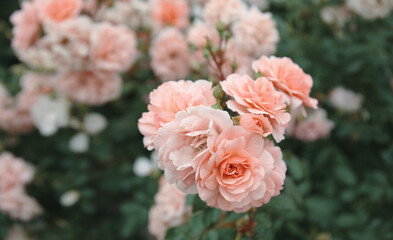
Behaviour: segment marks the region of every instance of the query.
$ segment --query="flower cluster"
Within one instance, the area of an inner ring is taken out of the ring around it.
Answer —
[[[163,170],[169,183],[174,183],[182,191],[189,194],[198,193],[200,198],[210,206],[219,208],[227,211],[244,212],[269,202],[270,198],[279,194],[284,182],[286,170],[281,151],[268,137],[271,136],[278,142],[284,138],[284,132],[291,119],[288,109],[302,111],[304,106],[316,108],[317,101],[309,96],[313,82],[311,77],[288,58],[267,57],[263,56],[252,64],[257,76],[256,80],[248,75],[232,74],[215,84],[206,80],[190,81],[169,81],[164,83],[150,94],[149,112],[144,113],[139,122],[139,128],[144,137],[144,144],[150,150],[155,149],[159,155],[158,165]]]
[[[14,157],[13,155],[7,152],[5,152],[0,155],[0,210],[10,216],[11,218],[26,221],[30,220],[37,215],[41,213],[41,208],[36,201],[25,193],[25,185],[32,181],[34,174],[34,168],[22,159]]]

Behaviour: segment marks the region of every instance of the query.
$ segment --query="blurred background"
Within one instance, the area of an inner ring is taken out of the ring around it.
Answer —
[[[393,32],[393,13],[371,20],[352,12],[348,18],[336,15],[325,8],[344,5],[342,0],[298,0],[277,0],[271,2],[268,8],[276,21],[280,36],[276,56],[288,56],[314,78],[312,96],[318,98],[320,107],[326,110],[328,119],[335,124],[329,136],[313,141],[301,141],[295,137],[289,137],[279,144],[283,150],[288,169],[283,193],[261,209],[261,214],[257,215],[258,226],[255,231],[255,239],[375,240],[393,240]],[[146,95],[158,85],[152,80],[154,76],[151,70],[124,73],[124,85],[120,98],[103,106],[86,108],[82,106],[73,109],[77,114],[89,111],[105,116],[107,125],[103,131],[89,138],[89,148],[81,154],[71,150],[69,140],[77,133],[72,129],[61,129],[54,136],[44,137],[36,130],[26,135],[14,135],[0,131],[0,150],[9,151],[35,165],[36,171],[34,181],[27,186],[27,192],[37,200],[44,210],[43,214],[28,223],[17,222],[30,233],[32,239],[48,240],[99,239],[150,239],[147,229],[148,212],[154,201],[159,173],[154,172],[144,178],[134,172],[134,163],[138,157],[150,157],[150,153],[143,147],[142,138],[137,128],[137,121],[146,109]],[[13,95],[20,90],[19,79],[23,68],[11,47],[12,26],[9,21],[10,15],[19,8],[18,0],[9,0],[0,2],[0,80]],[[356,106],[340,108],[340,103],[336,104],[331,92],[338,87],[352,92],[352,97],[344,98]],[[15,221],[0,212],[0,239],[4,239]],[[187,230],[180,228],[176,230],[178,238],[173,237],[168,239],[183,239],[181,233]],[[205,238],[210,239],[231,239],[234,233],[228,232],[225,238]]]

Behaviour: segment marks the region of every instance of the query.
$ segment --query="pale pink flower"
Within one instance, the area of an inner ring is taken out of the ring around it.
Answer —
[[[4,194],[7,192],[17,189],[23,189],[24,185],[32,181],[35,172],[33,167],[22,159],[21,158],[17,158],[10,153],[5,152],[0,155],[0,194]]]
[[[258,134],[264,137],[271,135],[273,131],[273,127],[268,118],[260,114],[245,114],[240,116],[239,123],[242,127],[251,132],[253,132]]]
[[[165,171],[165,175],[169,183],[175,183],[179,189],[188,194],[193,194],[197,193],[195,181],[195,171],[191,164],[195,156],[206,153],[209,138],[211,142],[216,137],[224,130],[233,126],[232,120],[227,112],[214,109],[209,106],[198,106],[196,107],[191,107],[186,110],[178,112],[174,121],[166,124],[158,130],[157,135],[154,140],[154,147],[159,155],[159,167]]]
[[[190,8],[186,0],[149,0],[150,10],[152,20],[156,27],[162,28],[169,25],[181,29],[186,28],[189,24],[190,12]]]
[[[34,67],[43,68],[51,70],[62,71],[78,70],[87,69],[90,65],[89,52],[90,54],[90,38],[93,27],[93,22],[88,16],[81,16],[79,17],[67,20],[60,23],[47,24],[45,28],[46,30],[46,35],[37,42],[35,46],[32,47],[27,51],[22,54],[20,54],[23,61]]]
[[[122,72],[128,70],[131,66],[135,59],[137,54],[137,42],[136,37],[133,31],[123,26],[116,26],[106,23],[102,23],[97,26],[93,32],[91,38],[91,59],[95,68],[100,71],[105,71]]]
[[[190,57],[187,40],[180,31],[174,28],[169,28],[160,32],[160,33],[154,41],[152,47],[150,51],[151,62],[151,66],[155,74],[164,81],[175,80],[181,79],[187,77],[190,72]]]
[[[41,208],[36,200],[27,195],[22,189],[16,189],[15,191],[11,191],[0,195],[0,210],[8,215],[12,218],[17,220],[28,221],[38,215],[42,212]]]
[[[150,150],[154,149],[153,146],[153,140],[159,128],[165,124],[174,120],[177,112],[181,111],[193,106],[197,106],[201,105],[206,106],[211,106],[215,104],[216,100],[213,95],[212,85],[213,84],[205,80],[199,80],[195,82],[182,80],[177,82],[173,81],[165,82],[150,94],[150,103],[148,107],[149,112],[143,113],[142,118],[139,119],[138,124],[139,131],[144,135],[144,145]]]
[[[155,197],[155,204],[150,210],[149,215],[149,219],[148,228],[150,233],[158,240],[164,240],[166,232],[169,228],[181,225],[187,221],[191,215],[191,206],[186,206],[186,195],[182,192],[176,188],[176,186],[170,184],[162,177],[160,181],[160,185],[159,190]]]
[[[195,162],[197,165],[197,184],[199,197],[210,206],[219,208],[225,211],[245,212],[254,207],[259,207],[268,202],[272,196],[278,195],[284,182],[286,169],[280,149],[276,147],[269,141],[263,139],[260,135],[250,132],[239,126],[235,126],[226,130],[219,135],[212,144],[209,144],[210,157],[203,156]]]
[[[254,57],[258,57],[262,55],[269,55],[275,53],[277,44],[279,41],[279,34],[277,29],[276,24],[272,17],[272,13],[263,13],[255,7],[254,7],[246,13],[240,20],[241,21],[236,22],[233,28],[236,43],[245,51]]]
[[[83,6],[82,0],[60,0],[62,1],[56,0],[37,0],[36,2],[39,13],[41,18],[44,23],[46,22],[50,23],[51,22],[61,22],[65,20],[77,17],[81,11]]]
[[[353,113],[358,112],[361,108],[362,106],[363,96],[352,91],[339,86],[340,87],[336,87],[330,92],[329,97],[329,102],[336,108],[344,112]]]
[[[273,128],[272,133],[277,142],[283,139],[284,128],[289,122],[291,117],[289,113],[286,112],[286,107],[284,95],[276,90],[271,82],[263,76],[254,81],[252,78],[247,75],[231,74],[226,80],[221,83],[222,88],[226,93],[234,98],[234,100],[230,100],[226,103],[230,109],[242,115],[250,113],[255,114],[260,114],[268,118]]]
[[[226,25],[229,25],[240,18],[244,14],[246,13],[247,5],[240,0],[209,0],[205,6],[203,14],[206,22],[215,27],[219,21]]]
[[[48,74],[44,74],[32,72],[25,72],[27,73],[23,74],[20,80],[21,84],[22,91],[27,92],[43,93],[43,94],[47,93],[51,93],[53,86],[53,76]]]
[[[312,113],[308,117],[308,118],[296,124],[293,134],[294,137],[302,141],[308,142],[311,141],[315,141],[319,139],[329,137],[330,133],[334,127],[334,122],[327,119],[327,114],[325,110],[321,109],[317,109]]]
[[[35,4],[31,2],[22,2],[22,9],[15,12],[11,15],[10,20],[13,25],[13,31],[12,47],[19,53],[20,53],[26,50],[30,47],[35,44],[39,37],[41,29],[40,21],[38,15],[37,9]]]
[[[73,100],[90,105],[101,105],[114,100],[118,98],[121,92],[121,88],[122,84],[121,78],[118,74],[112,73],[103,72],[81,71],[74,72],[66,73],[58,75],[56,85],[58,91],[65,94]]]
[[[253,63],[253,68],[255,72],[259,72],[263,74],[266,78],[273,82],[274,86],[283,92],[288,95],[291,106],[295,108],[302,104],[309,107],[316,108],[318,101],[315,99],[309,96],[313,85],[313,81],[311,76],[307,74],[296,64],[292,62],[292,60],[286,57],[282,58],[261,56],[261,58]]]
[[[213,45],[213,46],[217,46],[219,42],[219,34],[217,30],[213,27],[205,23],[200,21],[197,21],[193,23],[193,24],[189,29],[187,33],[187,39],[189,43],[190,43],[196,48],[191,59],[193,62],[194,60],[196,64],[202,64],[206,63],[206,60],[203,53],[203,49],[207,44],[207,39],[209,39]]]
[[[346,0],[345,3],[348,8],[362,17],[368,20],[373,20],[379,18],[383,18],[389,15],[393,8],[393,1],[389,0]]]
[[[0,111],[10,105],[12,99],[8,91],[5,86],[1,83],[0,84]]]
[[[98,7],[98,0],[82,0],[83,2],[82,7],[82,11],[90,15],[95,15],[96,12]]]

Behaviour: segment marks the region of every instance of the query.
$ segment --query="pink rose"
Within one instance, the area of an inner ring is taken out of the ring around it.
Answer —
[[[286,107],[284,95],[276,90],[273,85],[268,79],[261,77],[254,81],[254,80],[247,75],[231,74],[226,80],[221,83],[223,89],[226,93],[234,98],[234,100],[230,100],[226,103],[230,109],[242,115],[250,113],[263,115],[264,117],[268,118],[273,128],[272,133],[277,142],[283,139],[284,128],[289,122],[291,117],[289,113],[286,112]]]
[[[253,63],[253,68],[255,72],[259,72],[263,74],[266,78],[273,82],[274,86],[286,94],[287,94],[290,99],[291,106],[295,108],[302,104],[309,107],[316,108],[318,101],[310,97],[309,96],[313,85],[313,81],[310,75],[306,74],[298,65],[292,62],[292,60],[286,57],[282,58],[261,56],[261,58]]]
[[[191,215],[192,210],[190,206],[186,206],[186,195],[182,192],[177,189],[176,186],[170,184],[162,177],[160,181],[160,185],[159,190],[155,197],[155,204],[150,210],[149,215],[149,219],[148,228],[150,233],[159,240],[164,240],[166,232],[169,228],[181,225],[187,221]]]
[[[151,66],[155,74],[160,78],[165,81],[174,80],[178,80],[187,77],[190,72],[190,57],[187,40],[180,31],[174,28],[169,28],[162,31],[153,42],[150,52],[151,62]]]
[[[250,10],[235,24],[233,29],[235,37],[236,42],[241,48],[254,57],[258,57],[262,55],[268,55],[273,54],[276,50],[276,46],[279,40],[279,34],[277,29],[276,24],[272,17],[272,13],[261,13],[259,9],[254,7]]]
[[[304,120],[296,124],[293,130],[293,136],[298,139],[306,142],[315,141],[319,139],[329,137],[330,133],[334,127],[334,122],[327,119],[327,112],[323,109],[318,109],[312,113]]]
[[[151,17],[154,23],[158,28],[162,28],[168,25],[171,26],[182,29],[187,27],[189,24],[190,12],[190,8],[186,0],[151,0],[149,1]]]
[[[83,5],[82,0],[38,0],[36,3],[41,18],[43,22],[49,22],[47,23],[56,22],[61,22],[65,20],[77,17],[80,13],[82,9]]]
[[[192,162],[195,156],[199,154],[203,154],[207,152],[207,143],[208,139],[212,140],[225,129],[233,126],[232,120],[227,112],[221,110],[217,110],[207,106],[198,106],[196,107],[191,107],[186,110],[178,112],[174,121],[166,124],[158,130],[157,135],[154,139],[154,147],[159,155],[159,167],[165,171],[165,175],[169,183],[176,183],[177,187],[184,192],[190,194],[197,194],[195,180],[195,170],[192,166]]]
[[[265,137],[269,136],[273,131],[273,127],[270,122],[269,118],[262,116],[264,115],[256,114],[245,114],[241,116],[239,122],[242,127],[251,132],[253,132]]]
[[[286,166],[281,157],[280,149],[257,134],[249,132],[240,126],[235,126],[222,132],[209,147],[210,157],[203,157],[195,161],[197,168],[197,185],[200,198],[210,206],[219,208],[225,211],[245,212],[254,207],[259,207],[268,202],[272,196],[278,195],[282,187],[285,177]]]
[[[56,85],[58,91],[65,94],[73,100],[90,105],[101,105],[114,100],[118,98],[121,92],[122,82],[121,77],[114,73],[101,72],[83,71],[78,71],[74,72],[66,73],[58,75]]]
[[[193,106],[197,106],[201,105],[206,106],[211,106],[215,104],[216,100],[213,95],[211,83],[205,80],[199,80],[195,82],[182,80],[175,82],[176,81],[165,82],[150,94],[150,103],[148,107],[149,112],[143,113],[142,118],[139,119],[138,124],[139,131],[141,132],[144,137],[144,144],[149,150],[153,150],[153,140],[159,128],[165,124],[174,120],[177,112],[181,111]]]
[[[91,36],[91,59],[95,68],[101,71],[105,71],[122,72],[128,70],[131,66],[137,55],[137,41],[134,32],[125,27],[112,25],[107,23],[102,23],[96,27]]]
[[[339,87],[336,87],[330,92],[329,97],[329,101],[332,106],[339,110],[343,112],[351,113],[355,113],[359,111],[360,110],[362,106],[363,96],[352,91],[341,86],[337,86]]]
[[[13,13],[10,18],[11,23],[14,25],[12,32],[13,32],[12,47],[19,53],[20,53],[26,50],[30,47],[35,44],[39,37],[41,29],[41,27],[36,6],[31,2],[22,2],[22,9]]]
[[[245,3],[240,0],[210,0],[205,4],[203,15],[206,22],[214,27],[220,20],[224,25],[229,25],[236,20],[238,20],[242,15],[246,13],[247,8]]]
[[[0,210],[10,216],[11,218],[24,221],[28,221],[30,220],[42,212],[41,208],[38,203],[34,199],[29,196],[22,190],[16,189],[15,191],[11,191],[0,195]]]
[[[34,168],[30,164],[26,163],[23,159],[17,158],[10,153],[5,152],[0,155],[0,194],[4,194],[7,192],[17,189],[23,189],[25,184],[29,183],[33,179],[34,173]]]
[[[0,127],[5,131],[14,134],[21,134],[29,132],[34,129],[34,127],[30,113],[30,111],[25,109],[12,108],[8,108],[3,110],[0,115]]]

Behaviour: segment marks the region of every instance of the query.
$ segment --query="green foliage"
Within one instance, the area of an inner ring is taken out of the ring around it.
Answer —
[[[391,85],[393,74],[393,15],[381,20],[366,21],[354,16],[339,33],[321,21],[319,13],[323,4],[317,5],[312,1],[280,0],[271,4],[271,10],[277,22],[281,39],[276,56],[289,56],[314,78],[313,96],[318,98],[322,107],[328,110],[329,116],[337,124],[330,138],[310,143],[302,143],[290,138],[281,143],[288,169],[283,193],[251,214],[226,213],[216,209],[209,208],[196,196],[188,196],[187,203],[193,206],[194,214],[188,222],[167,232],[166,238],[170,240],[193,239],[211,240],[222,239],[257,239],[270,240],[277,239],[388,240],[393,239],[393,173],[393,91]],[[74,132],[64,129],[51,138],[41,137],[37,132],[17,138],[1,133],[1,148],[8,150],[34,164],[37,168],[37,176],[27,190],[45,208],[45,214],[31,223],[29,228],[39,240],[110,239],[148,239],[147,225],[148,211],[154,201],[154,196],[157,191],[157,178],[139,178],[133,174],[133,161],[139,156],[148,154],[144,148],[136,124],[137,120],[146,109],[144,98],[157,84],[149,71],[125,73],[125,87],[120,100],[94,109],[107,117],[109,124],[107,129],[93,139],[88,153],[77,155],[68,150],[68,141]],[[10,69],[17,61],[11,50],[9,41],[10,29],[6,21],[10,13],[17,7],[14,1],[5,1],[1,6],[0,41],[0,79],[14,94],[18,89],[18,75]],[[364,104],[360,113],[346,114],[333,109],[325,99],[330,90],[338,84],[364,95]],[[74,206],[66,208],[59,204],[59,198],[65,192],[74,188],[81,192],[81,200]],[[247,233],[239,234],[239,226],[252,217],[256,223],[252,236]],[[0,240],[4,238],[13,222],[0,213]]]

